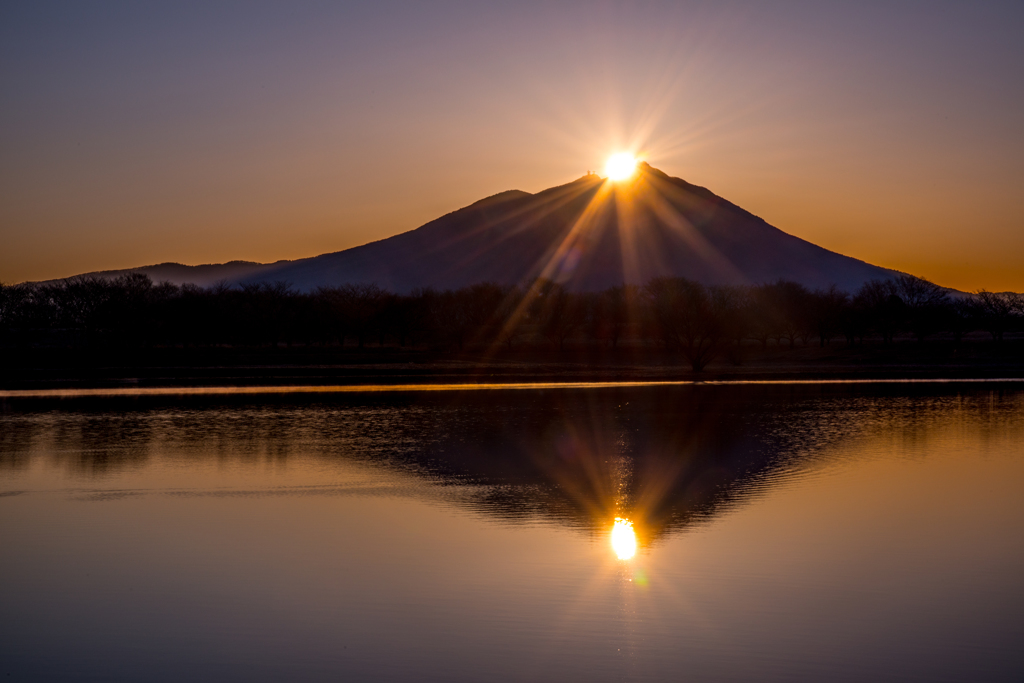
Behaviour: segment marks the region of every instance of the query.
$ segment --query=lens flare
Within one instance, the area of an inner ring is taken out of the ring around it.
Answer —
[[[611,156],[606,163],[605,172],[608,178],[614,181],[623,180],[632,176],[636,169],[637,161],[630,153],[619,153]]]
[[[611,541],[612,547],[618,558],[624,560],[632,558],[635,554],[637,549],[637,544],[636,535],[631,521],[623,518],[616,518],[614,524],[611,535]]]

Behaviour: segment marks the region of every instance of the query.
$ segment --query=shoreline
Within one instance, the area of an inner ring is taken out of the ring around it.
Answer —
[[[914,380],[1024,380],[1024,339],[1009,339],[999,345],[978,340],[956,345],[939,341],[923,345],[904,341],[891,345],[767,347],[742,347],[741,353],[719,359],[701,372],[694,372],[679,354],[651,348],[630,347],[613,350],[581,347],[562,352],[537,348],[473,350],[462,352],[421,349],[316,347],[95,349],[3,349],[0,353],[0,391],[95,389],[158,389],[163,388],[327,386],[364,387],[371,386],[592,384],[596,383],[791,382]]]
[[[999,377],[995,378],[885,378],[827,379],[730,380],[622,381],[501,383],[311,385],[193,386],[79,388],[0,390],[0,399],[53,398],[199,396],[220,396],[302,394],[334,394],[357,393],[492,391],[590,389],[696,386],[747,386],[856,385],[943,384],[1024,384],[1024,377]]]

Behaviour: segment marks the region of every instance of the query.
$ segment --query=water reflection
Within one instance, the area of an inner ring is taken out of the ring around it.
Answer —
[[[653,388],[352,396],[76,400],[54,403],[0,401],[0,583],[6,617],[0,624],[0,659],[14,680],[190,680],[234,678],[249,680],[673,680],[682,670],[696,680],[1012,680],[1020,670],[1024,510],[1018,491],[1024,468],[1016,448],[1024,439],[1024,392],[1012,389],[787,387]]]
[[[314,458],[323,469],[323,482],[305,481],[301,488],[305,495],[330,481],[332,464],[357,463],[373,472],[402,474],[408,483],[399,494],[436,497],[506,523],[551,522],[611,540],[616,555],[624,559],[658,542],[662,536],[704,522],[784,478],[794,476],[816,463],[827,446],[899,422],[901,438],[913,439],[927,431],[913,428],[965,409],[1020,415],[1021,394],[984,390],[962,395],[955,387],[937,395],[934,388],[893,387],[873,390],[872,394],[842,386],[741,387],[683,386],[620,389],[498,392],[406,393],[320,397],[218,397],[105,399],[87,398],[59,403],[59,411],[42,402],[6,402],[0,421],[0,470],[12,474],[41,462],[78,480],[102,487],[105,479],[171,462],[183,467],[208,461],[265,473],[255,487],[288,493],[272,473],[287,471],[291,458]],[[320,492],[338,492],[328,485]]]
[[[633,522],[623,518],[615,518],[611,533],[611,545],[617,557],[621,560],[627,560],[632,558],[636,554],[637,546],[636,534],[633,526]]]

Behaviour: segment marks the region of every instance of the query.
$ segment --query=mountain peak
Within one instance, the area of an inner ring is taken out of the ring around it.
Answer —
[[[671,176],[641,160],[633,181],[613,184],[594,172],[566,184],[531,194],[515,191],[500,193],[410,231],[367,245],[270,269],[248,280],[284,280],[305,291],[324,284],[371,283],[402,293],[418,288],[456,288],[484,282],[526,286],[538,278],[548,278],[575,290],[592,291],[626,283],[643,284],[655,276],[682,276],[709,284],[753,284],[788,279],[813,287],[839,286],[853,290],[869,279],[890,277],[892,272],[827,250],[787,234],[706,189]]]

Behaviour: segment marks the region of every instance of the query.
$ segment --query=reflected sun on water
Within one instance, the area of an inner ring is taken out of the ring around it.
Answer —
[[[620,560],[627,560],[632,558],[636,554],[637,546],[636,534],[633,526],[633,522],[627,519],[617,517],[614,522],[611,534],[611,544],[614,551]]]

